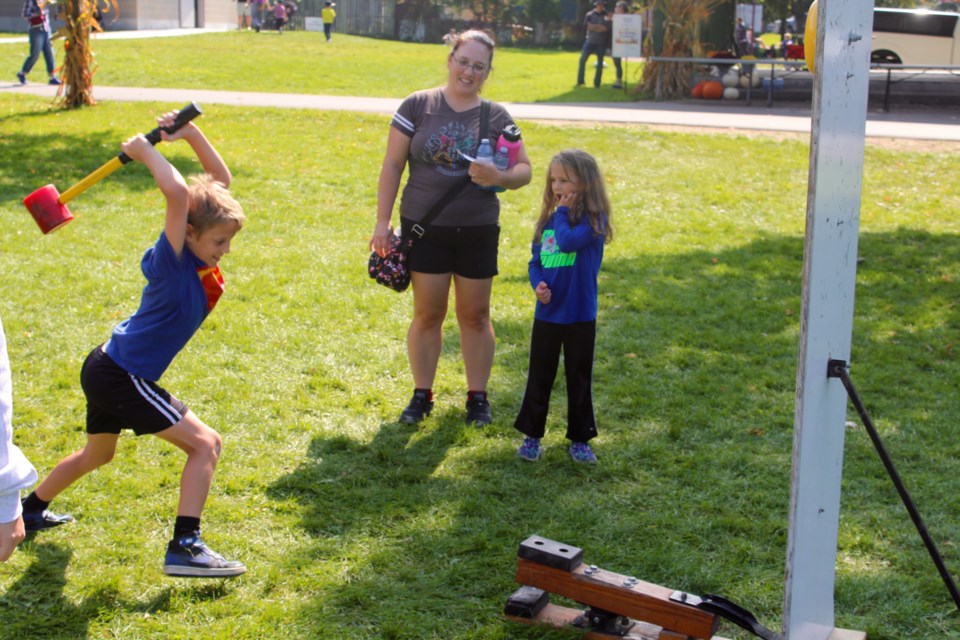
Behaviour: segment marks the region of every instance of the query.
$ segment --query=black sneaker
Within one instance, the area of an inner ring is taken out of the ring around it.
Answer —
[[[165,575],[184,577],[231,577],[245,573],[246,568],[243,563],[236,561],[230,561],[207,547],[200,538],[199,534],[181,537],[168,543],[163,571]]]
[[[420,422],[431,413],[434,404],[428,393],[421,391],[415,391],[408,405],[402,412],[399,419],[400,423],[414,424]]]
[[[491,423],[493,419],[489,402],[484,394],[477,393],[468,396],[466,404],[466,423],[474,426],[481,427]]]
[[[59,526],[74,521],[74,518],[68,514],[57,514],[47,509],[40,511],[23,511],[22,515],[25,532],[34,532]]]

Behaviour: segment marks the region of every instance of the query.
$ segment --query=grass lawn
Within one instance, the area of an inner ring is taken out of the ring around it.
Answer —
[[[94,41],[94,46],[99,66],[94,82],[110,86],[171,87],[382,97],[404,96],[416,90],[441,84],[445,79],[444,57],[447,50],[442,44],[414,44],[336,34],[328,45],[321,32],[285,32],[281,37],[275,32],[229,32],[164,38]],[[495,55],[493,72],[485,89],[485,96],[493,100],[520,102],[610,102],[634,99],[623,91],[610,88],[616,78],[612,60],[607,57],[602,88],[575,87],[579,52],[501,48]],[[0,58],[7,60],[5,71],[0,76],[13,78],[27,52],[24,43],[0,44]],[[639,81],[640,61],[628,61],[624,74],[631,88]],[[62,62],[62,44],[55,41],[57,64]],[[592,79],[594,56],[588,62],[588,76]]]
[[[248,563],[247,575],[227,581],[170,580],[161,575],[163,547],[170,534],[183,455],[157,439],[123,436],[115,460],[64,493],[54,506],[79,517],[76,524],[38,535],[0,569],[0,617],[10,638],[292,638],[529,640],[580,636],[504,622],[500,612],[513,582],[517,544],[532,533],[584,548],[587,562],[672,588],[725,595],[749,608],[770,628],[780,628],[785,563],[808,152],[804,139],[666,132],[631,126],[520,124],[536,170],[533,186],[503,195],[500,267],[492,301],[499,346],[490,387],[496,421],[483,431],[463,426],[464,383],[455,322],[447,321],[434,414],[419,428],[394,422],[411,391],[404,342],[412,298],[374,285],[364,272],[388,117],[340,113],[208,106],[200,123],[235,171],[234,191],[250,218],[223,265],[229,288],[215,311],[164,376],[163,383],[224,436],[225,447],[203,523],[212,548]],[[118,143],[172,105],[108,103],[68,114],[30,96],[0,93],[0,306],[14,370],[16,440],[43,474],[83,441],[83,397],[77,379],[84,356],[136,307],[143,281],[136,265],[162,227],[162,201],[144,167],[130,164],[70,203],[77,221],[43,237],[19,200],[50,181],[64,190],[116,153]],[[950,568],[958,568],[960,464],[956,289],[960,276],[960,187],[952,178],[960,152],[892,151],[869,146],[866,156],[852,375]],[[609,184],[616,235],[603,266],[595,378],[599,466],[575,467],[564,453],[565,389],[558,380],[543,460],[532,465],[515,458],[519,437],[511,427],[524,385],[533,299],[526,276],[530,237],[549,156],[573,145],[595,154]],[[847,430],[836,593],[836,626],[867,630],[871,640],[935,640],[960,634],[956,611],[862,428]],[[441,80],[377,74],[399,94]],[[185,145],[161,147],[184,174],[198,169]],[[126,84],[136,64],[111,79],[103,58],[98,82]],[[267,72],[247,83],[277,91]],[[752,637],[724,624],[721,636]],[[231,64],[247,65],[243,57],[220,53]],[[234,82],[221,64],[222,87]]]

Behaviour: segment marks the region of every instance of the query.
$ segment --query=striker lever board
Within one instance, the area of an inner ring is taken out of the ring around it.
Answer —
[[[526,592],[521,599],[529,603],[517,604],[516,597],[523,589],[512,596],[506,609],[507,617],[524,622],[542,622],[556,626],[593,627],[585,617],[579,625],[573,620],[578,616],[590,616],[577,610],[554,606],[547,602],[549,593],[568,598],[604,614],[612,614],[625,624],[619,625],[613,620],[614,632],[591,630],[587,638],[645,638],[710,640],[718,627],[719,619],[715,614],[672,599],[675,590],[583,564],[582,550],[532,535],[519,546],[516,581],[535,590]],[[539,597],[537,589],[547,593]]]
[[[619,616],[609,616],[604,624],[596,624],[596,618],[591,619],[595,612],[560,606],[549,603],[549,594],[533,587],[523,586],[508,598],[504,613],[508,619],[528,624],[540,624],[560,628],[572,628],[584,630],[584,638],[590,640],[687,640],[688,636],[674,633],[652,624]]]

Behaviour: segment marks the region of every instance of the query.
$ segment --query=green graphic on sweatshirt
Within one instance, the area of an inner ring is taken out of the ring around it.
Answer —
[[[540,258],[543,268],[555,268],[573,266],[576,259],[576,252],[567,253],[560,251],[555,236],[555,230],[543,230],[541,240],[542,244],[541,249]]]

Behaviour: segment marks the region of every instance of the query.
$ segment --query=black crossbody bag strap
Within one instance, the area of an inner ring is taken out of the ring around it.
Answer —
[[[440,200],[436,202],[422,219],[411,227],[411,232],[419,238],[423,236],[426,231],[426,229],[437,216],[459,193],[464,188],[471,182],[469,176],[465,176],[448,190]],[[484,99],[481,101],[480,122],[480,140],[488,136],[488,125],[490,104],[488,100]]]

